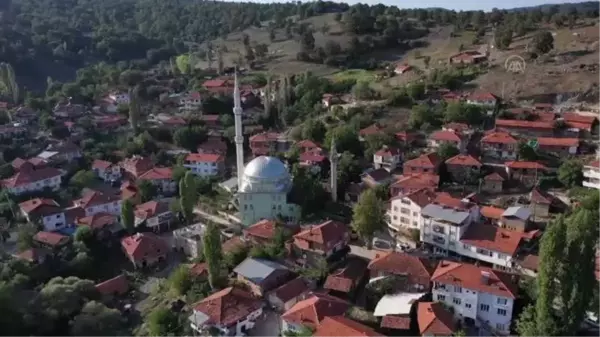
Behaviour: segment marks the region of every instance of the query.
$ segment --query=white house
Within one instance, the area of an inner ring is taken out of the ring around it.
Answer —
[[[388,171],[394,171],[398,166],[401,160],[402,153],[399,149],[391,147],[385,146],[383,148],[376,152],[373,156],[374,169],[384,168]]]
[[[189,92],[185,94],[182,94],[179,98],[179,100],[180,110],[189,111],[199,110],[200,109],[202,105],[202,101],[201,96],[199,92]]]
[[[117,104],[117,105],[122,104],[129,104],[130,102],[130,97],[128,93],[120,92],[113,92],[109,94],[107,98]]]
[[[398,195],[390,200],[390,207],[387,212],[388,218],[388,227],[394,231],[398,231],[404,229],[417,229],[422,230],[423,222],[421,216],[421,212],[422,208],[428,205],[436,198],[437,194],[430,189],[421,189],[411,193]]]
[[[583,186],[591,188],[600,189],[600,160],[596,160],[584,166],[583,172],[584,178],[583,182]]]
[[[169,228],[173,215],[170,209],[168,202],[162,201],[150,201],[136,206],[134,211],[135,217],[134,223],[136,227],[144,223],[147,228],[151,229],[155,232],[161,232]]]
[[[44,231],[51,232],[62,228],[67,225],[64,212],[57,202],[51,199],[44,199],[36,198],[20,203],[19,206],[21,212],[28,222],[32,222],[39,220],[44,227]]]
[[[516,276],[487,268],[464,263],[441,261],[431,279],[433,283],[432,294],[433,299],[453,308],[455,319],[473,323],[477,326],[482,326],[497,334],[506,335],[510,333],[510,327],[513,311],[514,301],[518,292],[518,281]]]
[[[193,225],[177,229],[173,231],[173,240],[172,244],[174,250],[183,252],[187,256],[194,258],[198,257],[198,253],[202,248],[202,237],[204,233],[205,229],[205,225],[201,223],[198,223]]]
[[[83,195],[81,199],[74,200],[74,206],[83,208],[87,217],[102,212],[111,214],[120,217],[121,213],[121,206],[122,202],[119,194],[108,194],[92,190],[88,190]]]
[[[213,294],[205,298],[194,306],[192,314],[188,319],[192,329],[199,333],[215,329],[219,330],[219,335],[232,336],[240,336],[248,330],[254,327],[255,321],[263,314],[263,301],[255,297],[250,293],[237,287],[230,287]]]
[[[43,191],[45,189],[58,190],[60,186],[62,173],[60,170],[50,167],[43,168],[36,168],[24,170],[21,170],[11,177],[2,181],[2,186],[10,191],[10,193],[17,195],[39,191]]]
[[[120,180],[122,175],[121,172],[121,168],[116,164],[107,161],[101,160],[95,160],[92,164],[92,171],[101,179],[106,182],[116,181]]]
[[[201,153],[191,153],[186,156],[183,166],[191,170],[195,174],[202,177],[210,177],[219,175],[224,172],[225,166],[225,158],[221,155],[217,154]]]
[[[172,168],[160,168],[152,168],[139,176],[139,180],[146,180],[150,181],[154,185],[155,185],[161,194],[172,194],[177,191],[177,182],[172,179]]]
[[[496,105],[498,101],[498,97],[497,97],[493,94],[489,92],[480,92],[478,93],[473,93],[468,96],[467,97],[467,103],[470,104],[482,106],[488,106],[488,107]]]

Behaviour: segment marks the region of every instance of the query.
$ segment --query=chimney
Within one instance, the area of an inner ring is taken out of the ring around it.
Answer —
[[[489,279],[490,275],[489,272],[485,271],[481,271],[481,280],[483,284],[489,284]]]

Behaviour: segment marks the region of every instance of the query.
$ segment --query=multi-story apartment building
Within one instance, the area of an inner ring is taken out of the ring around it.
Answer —
[[[44,199],[36,198],[20,203],[19,206],[21,212],[29,222],[39,221],[43,226],[45,231],[51,232],[60,229],[66,225],[65,213],[64,212],[57,202],[51,199]]]
[[[73,202],[76,207],[81,207],[85,212],[85,216],[91,216],[100,213],[108,213],[120,217],[121,211],[121,205],[122,201],[120,196],[117,194],[102,193],[94,190],[89,190],[83,194],[82,198]]]
[[[121,179],[121,168],[116,164],[114,164],[108,161],[100,160],[95,160],[92,164],[92,169],[95,174],[101,179],[106,182],[117,181]]]
[[[596,160],[584,166],[583,175],[584,175],[583,186],[587,187],[592,188],[600,189],[600,160]]]
[[[42,168],[32,168],[24,170],[22,169],[11,177],[2,181],[2,186],[7,189],[11,193],[17,195],[39,191],[46,189],[56,190],[60,187],[62,172],[56,168],[48,167],[44,167]]]
[[[390,172],[397,168],[401,160],[402,152],[397,148],[385,146],[376,152],[373,156],[373,163],[375,169],[383,168]]]
[[[493,334],[505,335],[510,333],[510,327],[513,311],[514,301],[518,292],[518,281],[516,276],[487,268],[469,264],[446,261],[441,261],[430,279],[433,283],[432,294],[433,299],[453,308],[455,318],[488,329]]]
[[[198,153],[191,153],[186,156],[185,161],[183,166],[191,170],[195,174],[202,177],[210,177],[219,175],[224,172],[225,166],[225,159],[222,155],[216,154],[210,154],[206,153],[202,154]]]
[[[399,231],[405,229],[421,229],[421,212],[422,208],[428,205],[436,198],[437,194],[430,189],[424,188],[411,193],[402,194],[392,198],[390,202],[390,207],[387,212],[388,218],[388,227],[394,231]]]
[[[431,134],[428,140],[429,146],[433,148],[437,148],[444,144],[449,144],[455,146],[458,150],[462,152],[465,150],[468,140],[465,136],[457,132],[448,130],[440,130]]]

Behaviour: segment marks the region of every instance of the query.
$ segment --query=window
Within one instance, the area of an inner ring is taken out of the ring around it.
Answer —
[[[496,329],[500,330],[504,330],[504,324],[498,323],[496,323]]]
[[[437,300],[440,301],[444,301],[445,299],[445,295],[442,295],[438,294],[437,296]]]
[[[463,249],[468,250],[470,250],[470,246],[466,244],[463,244]]]
[[[454,291],[458,293],[462,293],[462,288],[459,286],[454,286]]]
[[[56,215],[56,218],[59,219],[60,218],[60,214]]]
[[[506,316],[507,312],[505,309],[497,309],[497,314],[502,316]]]
[[[414,217],[418,216],[418,212],[413,212],[413,216],[416,216]]]
[[[407,218],[403,217],[401,217],[400,220],[400,222],[405,224],[409,224],[410,222]]]
[[[393,218],[393,220],[397,220],[397,216],[394,215]]]
[[[480,310],[484,312],[488,312],[490,307],[489,305],[485,304],[481,304],[480,306]]]
[[[465,303],[465,307],[467,308],[471,308],[472,307],[470,303]]]
[[[408,215],[410,215],[410,210],[406,208],[401,208],[401,214]]]
[[[410,205],[411,203],[412,202],[408,199],[401,199],[401,203],[405,204],[406,205]]]
[[[393,209],[393,211],[398,211],[398,207],[396,206],[394,206]]]
[[[497,253],[498,258],[501,259],[505,259],[506,257],[506,255],[499,253]],[[513,230],[515,229],[510,228]]]
[[[501,297],[497,298],[497,303],[501,305],[506,305],[507,303],[507,299],[505,298],[499,298]]]
[[[453,298],[453,303],[457,305],[460,305],[461,303],[461,299],[459,298]]]

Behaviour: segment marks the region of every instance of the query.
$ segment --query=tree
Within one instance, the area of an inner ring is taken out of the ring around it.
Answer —
[[[411,83],[408,87],[407,94],[414,100],[419,100],[423,98],[425,93],[425,87],[424,83]]]
[[[369,82],[365,81],[360,81],[356,83],[356,85],[352,88],[352,92],[353,96],[359,99],[365,100],[373,98],[374,93],[370,86]]]
[[[424,65],[426,69],[428,69],[430,64],[431,58],[430,56],[424,56],[423,59]]]
[[[143,203],[151,200],[155,198],[156,197],[158,193],[158,189],[157,188],[153,183],[148,180],[140,180],[137,184],[138,189]]]
[[[150,335],[155,336],[176,336],[181,335],[181,328],[182,324],[180,324],[178,316],[175,312],[164,307],[158,307],[151,312],[148,317],[148,328]]]
[[[438,156],[442,162],[459,154],[461,154],[460,153],[459,149],[455,146],[449,143],[443,143],[438,147],[437,152]]]
[[[569,188],[581,186],[583,179],[583,165],[579,160],[571,159],[572,160],[567,160],[562,163],[558,170],[558,180],[565,186]]]
[[[190,58],[188,54],[183,54],[176,57],[175,62],[180,73],[183,74],[188,74],[190,71]]]
[[[20,251],[24,251],[34,246],[33,237],[38,231],[36,225],[29,223],[28,224],[20,225],[18,230],[17,243],[17,249]]]
[[[179,186],[180,200],[181,208],[185,218],[188,225],[192,223],[194,218],[194,208],[197,202],[198,197],[196,185],[195,176],[191,171],[188,171],[180,182]]]
[[[303,51],[309,53],[313,51],[315,47],[315,40],[313,34],[311,30],[307,30],[302,34],[301,41],[301,46]]]
[[[94,235],[91,228],[88,226],[78,226],[75,232],[74,237],[74,241],[79,242],[81,242],[85,244],[91,241]]]
[[[91,171],[83,170],[79,170],[81,171],[78,171],[73,175],[69,181],[69,184],[78,188],[91,187],[94,183],[96,179],[96,178],[95,174]]]
[[[554,48],[554,39],[552,35],[549,31],[542,31],[544,32],[539,32],[534,35],[531,41],[532,51],[538,55],[542,55],[547,53]]]
[[[269,32],[269,37],[271,42],[275,42],[276,38],[276,34],[275,29],[270,29]]]
[[[512,41],[513,31],[511,28],[507,27],[501,27],[496,30],[496,31],[494,35],[495,45],[500,49],[508,49]]]
[[[173,135],[173,140],[176,145],[181,147],[190,151],[196,151],[197,145],[203,142],[207,139],[207,131],[204,127],[196,126],[186,126],[188,127],[179,128]]]
[[[203,236],[203,254],[208,265],[209,279],[210,286],[214,291],[219,285],[221,280],[222,264],[222,250],[219,230],[215,224],[209,223]]]
[[[538,155],[535,149],[525,142],[523,141],[518,143],[518,155],[520,160],[530,161],[534,161],[538,159]]]
[[[108,308],[104,304],[94,301],[85,303],[79,314],[75,316],[70,324],[71,326],[71,335],[90,336],[102,336],[126,334],[123,324],[121,313],[117,310]]]
[[[192,280],[189,268],[187,265],[181,265],[174,270],[169,277],[169,283],[171,287],[179,296],[183,296],[190,289],[192,285]]]
[[[13,67],[8,63],[2,62],[0,65],[0,93],[5,94],[10,97],[13,104],[19,104],[19,88]]]
[[[255,53],[255,55],[258,59],[262,59],[266,57],[268,53],[268,45],[263,43],[259,44],[257,44],[254,49]]]
[[[324,144],[327,147],[331,146],[333,140],[335,137],[336,147],[338,153],[342,153],[348,151],[356,155],[362,155],[362,146],[358,137],[358,132],[353,128],[349,125],[342,125],[327,131]]]
[[[378,198],[374,190],[368,189],[361,194],[357,203],[354,207],[353,212],[352,227],[356,232],[365,242],[370,250],[372,244],[372,240],[376,231],[384,229],[386,225],[385,210],[382,203]]]
[[[310,119],[303,124],[302,131],[302,135],[303,139],[306,139],[321,143],[324,139],[327,131],[325,125],[321,120],[317,119]]]
[[[127,199],[123,201],[121,208],[121,219],[123,227],[130,235],[134,233],[135,230],[134,225],[135,227],[134,221],[135,223],[134,208],[132,202],[128,199]]]
[[[129,121],[134,134],[137,134],[138,130],[138,125],[140,114],[139,87],[130,87],[128,92],[129,96]]]
[[[300,205],[303,215],[313,214],[322,208],[327,199],[327,195],[317,175],[313,174],[307,169],[298,165],[295,165],[292,170],[294,179],[292,189],[290,193],[290,197],[294,202],[296,204]]]

